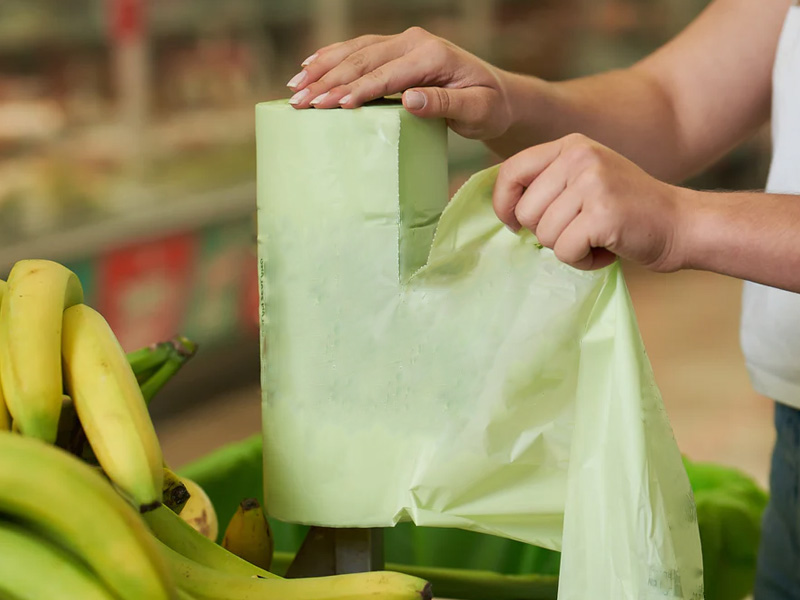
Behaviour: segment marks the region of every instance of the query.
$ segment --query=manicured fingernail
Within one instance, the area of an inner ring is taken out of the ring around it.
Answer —
[[[315,105],[321,102],[327,97],[329,93],[327,92],[326,92],[322,94],[313,99],[310,103],[311,105]]]
[[[294,105],[298,104],[304,100],[308,96],[309,92],[308,88],[298,92],[292,96],[289,100],[289,104]]]
[[[416,91],[407,91],[404,96],[405,104],[408,109],[416,110],[421,109],[425,106],[426,100],[425,95],[420,92]]]
[[[287,87],[293,88],[297,86],[304,81],[307,76],[306,71],[302,71],[297,74],[287,83]]]
[[[312,62],[318,57],[318,53],[314,53],[304,60],[300,65],[304,67],[307,66]]]
[[[342,97],[339,101],[339,105],[341,105],[345,104],[350,101],[352,97],[351,94],[346,94],[346,95]]]

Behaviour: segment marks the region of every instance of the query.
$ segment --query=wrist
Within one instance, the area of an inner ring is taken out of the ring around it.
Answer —
[[[702,252],[703,242],[703,237],[702,233],[705,228],[703,224],[706,200],[704,192],[676,186],[670,186],[674,192],[675,220],[670,248],[670,256],[668,261],[673,270],[694,269],[698,268],[699,256]]]

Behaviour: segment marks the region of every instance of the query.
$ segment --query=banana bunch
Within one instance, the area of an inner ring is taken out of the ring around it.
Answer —
[[[175,597],[175,586],[168,562],[135,509],[121,497],[95,469],[62,450],[37,439],[0,431],[0,581],[0,595],[19,599],[70,598],[106,598],[167,600]]]
[[[425,600],[431,597],[430,584],[419,578],[394,572],[376,572],[328,577],[285,580],[269,572],[274,546],[269,525],[257,501],[245,500],[226,528],[223,545],[215,544],[219,527],[212,502],[196,482],[178,476],[166,465],[148,409],[152,399],[198,349],[190,340],[178,337],[126,355],[104,317],[84,303],[80,280],[64,266],[47,260],[26,260],[15,263],[6,282],[0,281],[0,599],[37,600],[48,598],[103,600]]]

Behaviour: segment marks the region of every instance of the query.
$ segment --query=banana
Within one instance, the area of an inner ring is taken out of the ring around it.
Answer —
[[[278,576],[249,563],[224,549],[198,532],[180,517],[166,507],[162,506],[143,515],[143,518],[156,538],[176,552],[202,565],[231,574],[237,574],[248,577],[256,576],[266,578],[279,578]]]
[[[138,384],[124,353],[107,322],[98,312],[83,304],[78,304],[64,311],[62,349],[66,387],[72,398],[86,437],[97,460],[113,483],[137,505],[142,512],[160,505],[163,486],[163,458],[159,442]]]
[[[206,493],[197,483],[192,480],[184,477],[182,480],[189,493],[189,498],[179,516],[196,530],[210,540],[216,541],[219,533],[218,521],[215,509],[210,499]]]
[[[78,557],[97,575],[119,600],[175,600],[175,588],[159,547],[139,516],[94,469],[63,450],[35,439],[0,431],[0,515],[32,527]]]
[[[0,310],[0,377],[8,409],[22,434],[55,443],[62,400],[61,339],[62,333],[62,316],[65,309],[83,301],[82,287],[76,275],[60,264],[44,260],[24,260],[16,263],[10,272],[6,294]]]
[[[8,595],[19,600],[40,600],[54,598],[65,600],[114,600],[115,596],[102,584],[92,572],[75,557],[29,530],[8,522],[0,521],[0,595]]]
[[[270,569],[274,551],[274,541],[269,523],[265,516],[257,499],[253,498],[248,498],[242,501],[227,526],[222,543],[223,547],[243,559],[266,570]]]
[[[167,546],[161,546],[179,589],[199,600],[431,600],[431,585],[425,580],[396,572],[380,571],[332,576],[294,579],[264,579],[226,573],[197,563],[179,554]]]
[[[0,431],[7,431],[11,429],[11,417],[6,404],[2,389],[2,379],[1,374],[2,370],[0,367]],[[0,308],[7,289],[6,281],[0,280]]]
[[[164,481],[162,493],[162,503],[168,508],[179,515],[182,511],[191,496],[186,486],[177,475],[165,465],[164,468]]]

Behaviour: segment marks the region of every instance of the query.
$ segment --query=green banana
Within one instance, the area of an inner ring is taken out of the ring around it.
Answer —
[[[0,310],[0,376],[8,409],[21,433],[53,444],[56,440],[62,400],[61,338],[62,332],[62,316],[65,309],[83,301],[82,287],[76,275],[58,263],[44,260],[24,260],[16,263],[10,272],[6,294]]]
[[[0,431],[7,431],[11,429],[11,417],[7,407],[2,389],[2,370],[0,367]],[[6,281],[0,280],[0,308],[7,289]]]
[[[380,571],[320,577],[293,579],[264,579],[230,574],[195,562],[162,544],[162,550],[179,588],[199,600],[431,600],[431,585],[425,580],[396,572]]]
[[[0,594],[7,594],[20,600],[41,600],[51,598],[58,598],[62,600],[115,600],[115,596],[104,586],[90,570],[75,557],[35,533],[16,524],[0,520]]]
[[[202,565],[228,573],[252,577],[279,578],[273,574],[249,563],[221,547],[198,532],[180,517],[166,507],[162,506],[143,515],[145,521],[157,539],[173,550]]]
[[[120,600],[174,600],[174,585],[158,547],[139,516],[94,469],[63,450],[35,439],[0,431],[0,513],[9,518],[31,526],[81,559]]]
[[[81,424],[94,455],[112,482],[144,512],[161,504],[163,485],[163,458],[159,442],[138,384],[122,349],[107,322],[98,312],[83,304],[78,304],[64,311],[62,349],[66,387],[72,398]]]

